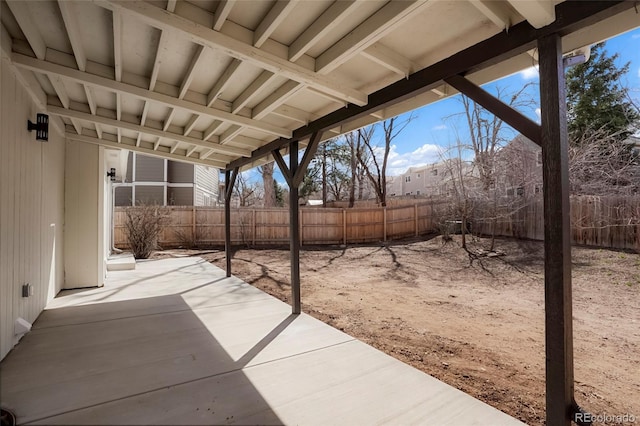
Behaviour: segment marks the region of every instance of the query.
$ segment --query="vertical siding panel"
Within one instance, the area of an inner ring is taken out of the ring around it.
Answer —
[[[16,317],[22,317],[33,323],[50,298],[54,296],[63,283],[61,246],[63,237],[61,213],[64,203],[62,173],[64,169],[64,139],[51,128],[49,143],[36,141],[34,134],[27,131],[25,122],[29,119],[34,120],[37,111],[26,91],[16,79],[13,70],[7,62],[2,60],[0,78],[1,91],[0,164],[0,253],[0,359],[4,358],[15,343],[13,328]],[[21,298],[21,284],[28,282],[33,285],[34,295],[28,298]],[[46,170],[56,170],[52,175]]]

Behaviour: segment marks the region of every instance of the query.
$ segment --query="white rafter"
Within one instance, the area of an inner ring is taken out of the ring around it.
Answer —
[[[203,56],[204,50],[204,46],[200,45],[197,45],[197,48],[181,85],[178,98],[183,99],[186,94],[188,89],[192,82],[195,76],[195,72]]]
[[[161,32],[155,57],[151,75],[149,83],[149,90],[154,91],[160,68],[163,58],[163,53],[166,47],[167,42],[169,37],[167,31],[160,30]]]
[[[118,11],[113,11],[113,35],[114,57],[114,62],[115,80],[119,82],[122,78],[122,17]]]
[[[207,99],[207,106],[212,106],[215,101],[225,89],[230,81],[233,75],[243,61],[233,58],[230,63],[222,74],[218,79],[209,93]]]
[[[379,43],[375,43],[361,52],[361,55],[371,60],[396,73],[405,77],[418,70],[419,66],[408,59],[400,55],[393,50]]]
[[[349,0],[347,1],[336,1],[327,9],[299,36],[291,44],[289,48],[289,61],[297,61],[310,48],[319,40],[327,34],[328,34],[352,11],[357,7],[357,1]]]
[[[179,150],[181,143],[179,142],[177,142],[171,147],[170,152],[172,154],[174,154],[175,153],[178,148]]]
[[[555,8],[552,0],[507,0],[517,12],[522,16],[535,28],[541,28],[555,22]]]
[[[486,0],[469,0],[472,5],[474,6],[491,21],[498,27],[502,29],[508,29],[511,25],[511,19],[507,3],[498,2]]]
[[[215,16],[214,20],[213,29],[216,31],[220,31],[225,21],[234,5],[235,1],[233,0],[220,0],[215,12]]]
[[[80,142],[91,143],[108,147],[121,149],[125,148],[135,152],[146,154],[151,156],[203,165],[211,167],[222,168],[226,167],[226,161],[207,160],[175,154],[169,152],[170,148],[161,151],[160,149],[165,147],[158,147],[158,150],[154,150],[151,142],[143,144],[151,146],[147,148],[141,143],[138,147],[136,144],[137,140],[123,137],[122,142],[118,144],[113,135],[107,134],[101,139],[84,135],[78,135],[68,132],[65,135],[68,139]]]
[[[290,79],[277,89],[252,109],[252,118],[257,119],[262,119],[268,114],[275,110],[278,106],[283,104],[288,99],[304,87],[301,84]]]
[[[183,131],[183,135],[186,136],[193,130],[200,116],[196,114],[193,114],[185,126]]]
[[[187,151],[185,155],[186,157],[190,157],[198,148],[198,146],[192,145]]]
[[[230,128],[223,132],[221,136],[220,137],[220,143],[222,144],[226,144],[241,133],[243,129],[241,126],[231,126]]]
[[[174,108],[170,108],[169,114],[167,116],[163,124],[163,131],[167,131],[170,126],[173,119],[175,115],[176,111],[176,109]]]
[[[263,88],[277,76],[269,71],[263,71],[237,98],[233,101],[231,111],[234,114],[238,112],[249,102],[257,95],[259,94]]]
[[[365,49],[405,22],[414,13],[421,8],[432,3],[423,1],[408,0],[406,1],[392,1],[388,3],[355,28],[339,41],[324,52],[316,59],[316,71],[325,74],[333,70],[345,62],[355,54]]]
[[[254,33],[253,46],[260,48],[262,45],[282,22],[297,4],[297,0],[280,0],[275,2],[271,9],[261,21]]]
[[[113,8],[127,13],[162,30],[171,29],[180,33],[192,41],[223,52],[236,58],[277,74],[282,77],[288,78],[327,93],[341,98],[345,101],[364,106],[367,102],[367,95],[359,90],[354,89],[348,84],[329,77],[317,74],[313,69],[291,62],[287,59],[247,44],[222,33],[195,23],[190,20],[174,14],[168,14],[163,10],[152,4],[145,2],[136,2],[116,0],[105,0],[106,4]]]
[[[118,92],[144,100],[152,101],[173,108],[177,108],[195,114],[206,116],[257,130],[277,136],[286,137],[291,137],[291,130],[280,127],[218,109],[209,108],[203,105],[145,89],[140,87],[99,76],[45,61],[38,60],[25,55],[18,54],[14,52],[12,56],[13,63],[20,67],[52,76],[64,77],[73,81],[116,93]]]
[[[38,59],[44,59],[46,52],[46,44],[42,36],[39,31],[38,26],[34,21],[28,9],[29,7],[29,2],[18,0],[10,0],[6,2],[19,25],[33,51]]]
[[[176,4],[177,4],[177,0],[168,0],[167,3],[166,10],[172,13],[175,12]]]
[[[145,102],[141,116],[140,123],[141,126],[144,126],[146,121],[150,104],[149,102]]]
[[[215,131],[223,124],[223,122],[219,120],[214,120],[212,124],[204,131],[203,136],[203,140],[209,140],[210,138],[214,136]]]
[[[228,146],[222,146],[217,141],[206,141],[174,133],[162,131],[156,128],[144,126],[128,121],[116,120],[100,115],[93,115],[75,110],[62,108],[54,105],[49,105],[48,109],[51,114],[70,119],[86,121],[94,124],[98,124],[136,132],[140,134],[171,140],[177,141],[210,149],[225,155],[231,155],[247,157],[250,156],[250,152],[244,149]]]

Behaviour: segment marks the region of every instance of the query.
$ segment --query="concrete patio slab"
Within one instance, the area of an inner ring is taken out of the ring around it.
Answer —
[[[118,254],[111,254],[107,260],[107,271],[111,271],[134,270],[136,263],[134,256],[130,253],[122,253]]]
[[[2,404],[16,413],[19,423],[48,424],[458,424],[522,424],[509,416],[305,314],[292,316],[289,306],[234,277],[226,278],[224,271],[197,257],[140,262],[136,270],[111,272],[103,288],[62,292],[48,307],[21,342],[0,364],[0,392]]]

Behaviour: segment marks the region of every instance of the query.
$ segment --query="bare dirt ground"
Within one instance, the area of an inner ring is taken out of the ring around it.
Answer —
[[[499,239],[496,246],[505,256],[486,258],[471,264],[457,237],[445,245],[440,238],[341,248],[305,248],[301,254],[302,307],[303,311],[529,424],[544,424],[544,292],[542,242]],[[573,247],[573,294],[576,401],[592,414],[622,415],[628,413],[640,417],[640,254]],[[233,274],[284,301],[290,302],[289,251],[282,249],[239,249],[233,257]],[[224,252],[214,251],[197,253],[224,269]],[[476,242],[475,248],[487,244],[486,240]]]

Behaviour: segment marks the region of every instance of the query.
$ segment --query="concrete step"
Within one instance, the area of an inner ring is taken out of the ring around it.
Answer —
[[[120,254],[114,254],[110,255],[107,261],[107,270],[111,271],[134,270],[136,265],[135,259],[131,253],[124,253]]]

